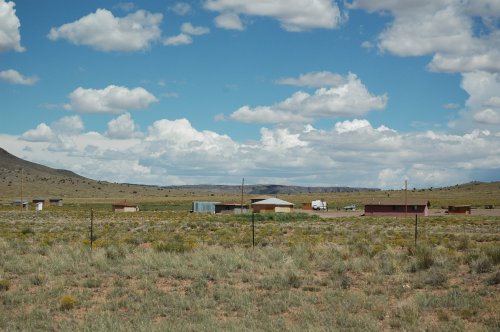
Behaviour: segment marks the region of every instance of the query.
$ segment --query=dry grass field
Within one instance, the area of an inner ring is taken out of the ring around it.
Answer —
[[[314,199],[327,200],[330,213],[257,214],[255,218],[255,247],[253,247],[251,215],[217,215],[189,213],[192,201],[240,202],[239,192],[219,192],[101,182],[83,178],[73,174],[22,161],[4,152],[0,165],[0,331],[221,331],[360,331],[404,330],[410,331],[500,331],[500,182],[466,184],[447,188],[409,189],[408,198],[427,198],[436,214],[419,220],[417,242],[415,243],[414,218],[362,218],[359,211],[342,213],[343,206],[383,197],[402,197],[403,191],[375,191],[365,192],[277,195],[282,199],[295,203],[297,207]],[[39,212],[12,207],[9,203],[19,198],[22,183],[24,199],[59,197],[64,199],[64,207],[46,207]],[[141,211],[136,213],[112,213],[110,204],[123,200],[139,203]],[[450,216],[442,213],[442,206],[470,204],[474,209],[471,216]],[[477,212],[486,205],[498,206],[483,215]],[[94,213],[92,242],[90,238],[90,210]],[[247,203],[251,195],[246,191],[244,199]],[[18,170],[24,168],[22,181]]]
[[[171,331],[246,331],[360,330],[453,331],[498,331],[500,327],[500,216],[436,216],[419,219],[417,247],[414,242],[414,219],[352,217],[324,218],[302,213],[257,215],[255,223],[255,248],[252,248],[252,229],[249,215],[215,215],[188,213],[191,192],[181,194],[166,201],[143,199],[139,213],[111,213],[108,202],[94,199],[74,200],[61,207],[51,207],[38,213],[7,207],[0,207],[0,330]],[[90,251],[90,208],[94,210],[93,247]],[[231,199],[206,193],[195,200]],[[296,203],[306,199],[306,195],[289,198]]]

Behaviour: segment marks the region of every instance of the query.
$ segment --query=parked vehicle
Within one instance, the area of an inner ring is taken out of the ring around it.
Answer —
[[[327,205],[326,201],[318,200],[313,200],[311,203],[312,209],[315,210],[327,210]]]

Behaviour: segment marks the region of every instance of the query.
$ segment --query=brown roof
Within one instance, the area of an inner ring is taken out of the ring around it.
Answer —
[[[401,205],[405,206],[405,199],[403,198],[373,198],[367,200],[363,202],[363,205],[397,205],[401,206]],[[430,204],[429,200],[425,199],[420,199],[408,198],[406,202],[406,205],[411,206],[418,205],[416,206],[428,205]]]
[[[127,202],[126,201],[124,202],[113,203],[112,206],[116,206],[131,207],[137,207],[138,205],[138,204]]]
[[[227,202],[226,203],[222,202],[223,203],[217,203],[214,205],[219,206],[236,206],[241,207],[239,206],[248,207],[248,204],[244,204],[242,205],[241,203]]]

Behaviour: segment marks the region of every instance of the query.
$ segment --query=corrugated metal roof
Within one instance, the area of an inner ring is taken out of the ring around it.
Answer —
[[[280,205],[293,206],[294,204],[274,197],[272,198],[271,198],[256,202],[251,205]]]
[[[363,202],[363,205],[397,205],[402,206],[400,205],[405,205],[405,199],[403,198],[372,198],[374,199],[367,200]],[[418,199],[408,198],[406,202],[406,205],[410,206],[419,205],[427,205],[429,204],[429,200],[425,199]]]

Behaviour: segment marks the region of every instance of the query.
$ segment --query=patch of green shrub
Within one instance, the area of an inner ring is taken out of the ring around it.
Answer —
[[[5,279],[0,279],[0,291],[6,291],[10,288],[10,284],[9,280]]]
[[[62,311],[73,309],[76,304],[76,298],[70,295],[65,295],[61,297],[59,301],[59,306]]]
[[[30,227],[24,227],[21,231],[21,232],[23,235],[34,234],[34,232],[32,228]]]
[[[159,252],[177,252],[179,253],[188,251],[194,249],[195,245],[194,240],[190,239],[185,239],[180,235],[175,235],[172,239],[154,243],[154,249]]]

